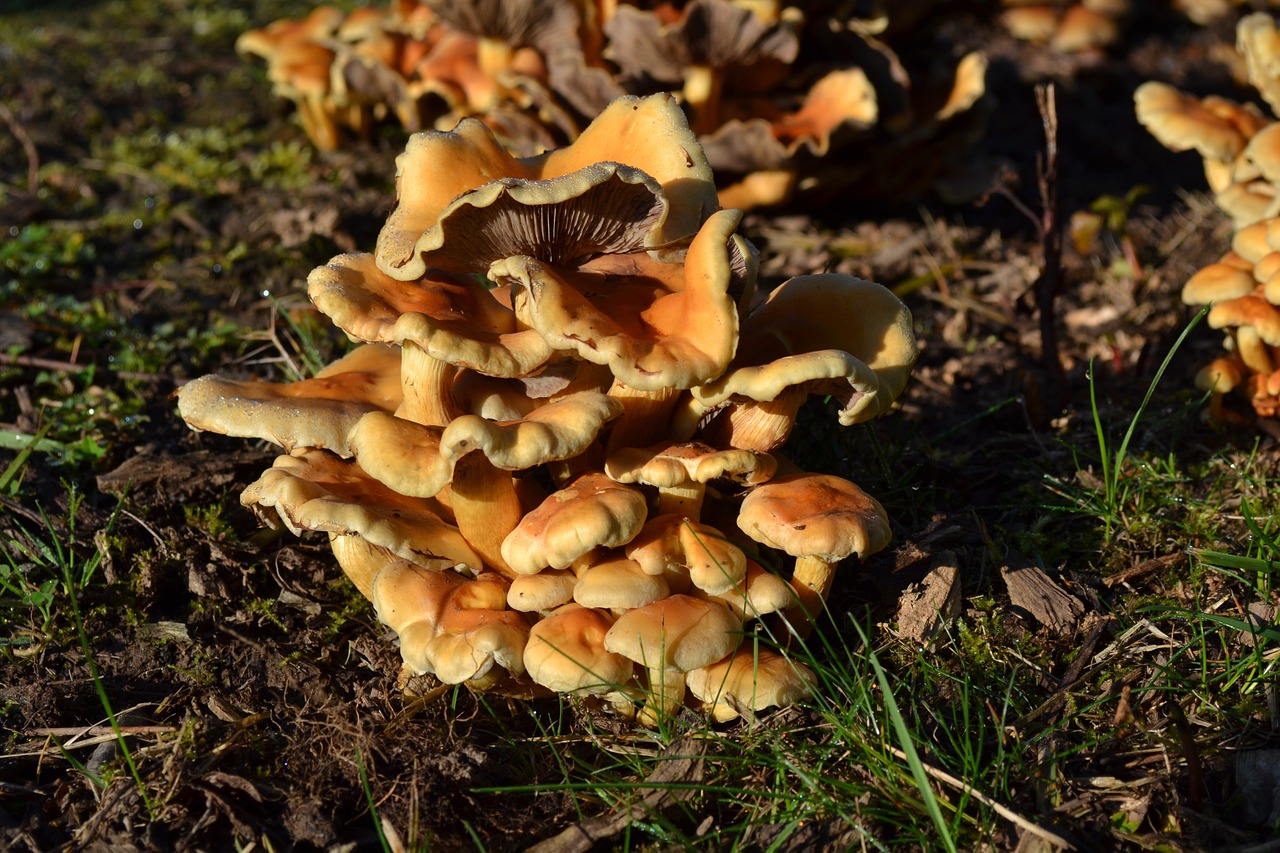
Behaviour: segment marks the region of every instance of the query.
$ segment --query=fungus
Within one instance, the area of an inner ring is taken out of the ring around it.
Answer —
[[[748,558],[745,567],[745,578],[728,590],[715,596],[733,610],[744,622],[794,607],[798,602],[797,592],[788,582]]]
[[[679,514],[664,514],[651,519],[631,542],[624,549],[628,557],[637,562],[645,572],[655,575],[671,575],[677,573],[687,578],[695,586],[710,595],[723,595],[736,588],[746,577],[748,562],[744,553],[715,528]]]
[[[602,612],[576,604],[568,604],[555,610],[532,627],[524,653],[524,664],[533,681],[557,693],[574,694],[615,694],[621,697],[623,688],[631,681],[635,665],[625,656],[608,651],[603,640],[615,621]]]
[[[379,234],[376,253],[378,266],[390,276],[409,282],[422,276],[426,268],[416,245],[426,232],[436,227],[444,210],[460,196],[501,177],[529,181],[548,181],[603,162],[623,165],[644,173],[661,187],[667,208],[642,239],[644,249],[654,250],[695,233],[708,214],[718,206],[711,170],[681,111],[668,95],[617,99],[587,127],[573,144],[535,157],[516,159],[501,146],[487,126],[476,120],[463,120],[454,131],[445,133],[425,131],[411,137],[404,153],[397,158],[397,204]]]
[[[604,28],[610,43],[604,54],[619,65],[624,77],[647,78],[666,84],[678,83],[693,115],[692,126],[698,134],[710,132],[720,125],[720,103],[724,87],[746,79],[760,84],[760,78],[778,80],[799,54],[799,39],[793,22],[788,19],[768,24],[751,12],[725,0],[695,0],[684,7],[677,20],[665,23],[657,12],[645,12],[630,6],[620,7]]]
[[[724,658],[736,648],[740,640],[741,623],[727,606],[719,602],[682,595],[673,595],[647,606],[627,611],[607,630],[603,645],[607,651],[621,655],[646,668],[648,693],[645,706],[638,717],[642,723],[652,724],[672,713],[684,700],[687,672]]]
[[[215,375],[203,376],[184,385],[177,393],[179,413],[191,428],[239,437],[264,439],[290,451],[297,447],[330,449],[341,453],[350,430],[367,413],[395,409],[401,401],[398,378],[400,352],[384,347],[361,347],[322,370],[315,377],[291,383],[228,380]]]
[[[278,456],[272,467],[242,493],[241,502],[263,518],[265,509],[272,509],[295,536],[303,530],[323,531],[332,537],[354,535],[400,558],[420,565],[461,564],[478,571],[483,565],[480,557],[447,517],[447,511],[435,501],[402,495],[366,474],[356,464],[320,450],[307,450],[297,456]],[[371,576],[351,576],[358,589],[368,597]]]
[[[450,595],[469,581],[457,572],[432,570],[404,560],[392,560],[372,578],[369,597],[379,620],[395,631],[399,640],[403,664],[414,674],[434,673],[431,662],[425,655],[426,647],[436,635],[440,615]]]
[[[885,548],[892,536],[886,513],[881,505],[852,482],[835,476],[802,473],[778,477],[751,490],[742,501],[737,522],[742,532],[762,544],[782,551],[797,559],[791,581],[799,597],[799,606],[806,621],[790,620],[802,636],[821,612],[833,583],[836,564],[853,554],[861,558]]]
[[[507,583],[501,576],[491,572],[482,574],[451,591],[446,597],[436,625],[436,632],[421,652],[435,676],[448,685],[464,683],[476,690],[487,690],[501,682],[505,675],[518,676],[524,673],[523,654],[530,628],[522,614],[506,609]]]
[[[622,483],[637,483],[657,487],[659,491],[658,510],[659,514],[675,514],[694,519],[699,518],[706,487],[709,482],[724,477],[746,486],[764,482],[772,475],[776,467],[774,459],[766,453],[735,449],[719,450],[698,442],[679,444],[667,442],[645,448],[620,448],[606,459],[605,470],[610,478]]]
[[[612,481],[602,473],[590,472],[578,478],[568,486],[548,496],[537,508],[525,515],[503,541],[501,551],[504,560],[518,574],[535,574],[546,568],[563,569],[597,548],[608,548],[623,545],[635,538],[645,521],[647,513],[644,495],[637,490]]]
[[[577,568],[577,582],[574,587],[573,600],[582,606],[612,611],[616,614],[651,604],[666,597],[670,590],[663,576],[648,573],[635,561],[627,558],[614,556]]]
[[[700,700],[718,722],[726,722],[740,717],[742,710],[759,711],[768,707],[790,705],[813,694],[818,679],[808,667],[772,650],[745,646],[722,661],[690,671],[687,677],[688,690]]]

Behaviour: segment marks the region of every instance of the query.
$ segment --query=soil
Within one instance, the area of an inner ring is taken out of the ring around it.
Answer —
[[[236,28],[306,12],[306,4],[164,0],[153,18],[134,19],[136,3],[43,3],[40,61],[0,42],[0,102],[9,114],[0,133],[0,236],[32,223],[83,224],[95,249],[21,294],[24,300],[90,292],[101,310],[125,318],[130,347],[167,346],[165,369],[133,370],[118,339],[69,339],[52,309],[46,326],[4,321],[25,360],[0,365],[0,424],[33,434],[52,387],[78,399],[135,400],[129,414],[90,423],[105,438],[99,458],[74,464],[38,454],[27,463],[18,496],[0,498],[0,526],[35,539],[47,527],[77,553],[93,553],[91,531],[106,530],[103,564],[78,600],[92,661],[73,633],[7,650],[0,660],[0,718],[8,736],[0,767],[0,846],[9,849],[226,849],[229,836],[275,849],[377,849],[387,824],[438,850],[520,850],[606,805],[576,802],[568,792],[521,793],[562,776],[536,749],[544,722],[570,714],[569,730],[599,732],[619,727],[608,718],[551,699],[519,700],[436,689],[429,679],[403,680],[392,639],[337,569],[323,539],[262,532],[237,497],[274,456],[267,446],[188,430],[175,413],[171,394],[181,381],[209,372],[277,374],[291,335],[310,329],[328,354],[343,344],[307,311],[303,282],[310,268],[345,250],[370,247],[392,201],[392,178],[402,139],[395,131],[303,164],[309,181],[291,189],[257,183],[242,149],[214,193],[112,164],[111,156],[158,125],[162,135],[200,127],[246,128],[258,148],[303,139],[289,108],[271,97],[262,75],[231,50]],[[1115,553],[1061,553],[1052,540],[1079,542],[1091,520],[1045,517],[1025,500],[1028,471],[1074,473],[1072,450],[1091,443],[1090,362],[1104,423],[1125,426],[1193,313],[1177,297],[1188,274],[1225,251],[1231,227],[1206,197],[1198,158],[1166,151],[1133,120],[1132,91],[1143,80],[1163,79],[1189,91],[1257,101],[1213,56],[1233,39],[1234,17],[1201,28],[1162,3],[1140,4],[1118,45],[1104,54],[1064,55],[1011,39],[995,22],[994,4],[969,3],[917,30],[918,49],[981,50],[990,57],[988,130],[969,154],[975,164],[1004,164],[1005,188],[959,205],[926,196],[861,201],[814,212],[751,213],[743,228],[760,249],[766,286],[795,274],[834,269],[897,286],[912,309],[924,351],[900,410],[872,426],[837,435],[813,410],[791,453],[841,459],[842,470],[887,505],[897,544],[859,569],[866,582],[836,591],[836,614],[872,607],[874,623],[890,619],[902,591],[947,551],[969,566],[964,596],[999,595],[990,533],[1035,546],[1095,614],[1111,606],[1102,576],[1170,553],[1169,543],[1134,541]],[[1066,241],[1056,302],[1037,301],[1033,288],[1044,259],[1038,216],[1037,166],[1045,161],[1045,136],[1034,87],[1052,84],[1058,124],[1060,225],[1101,198],[1145,187],[1123,226],[1082,253]],[[1183,456],[1207,458],[1227,443],[1252,448],[1257,427],[1217,433],[1201,425],[1191,377],[1222,345],[1217,334],[1197,328],[1176,353],[1132,450],[1149,451],[1177,441]],[[98,685],[106,692],[160,810],[152,819],[113,739],[71,738],[65,758],[52,741],[87,726],[106,727]],[[1180,811],[1179,849],[1212,849],[1220,810]],[[1120,846],[1101,807],[1065,829],[1085,849]],[[783,850],[847,844],[846,825],[836,819],[789,837]],[[1231,787],[1225,764],[1208,762],[1205,788],[1219,805]],[[591,764],[599,748],[588,737],[558,747],[563,761]],[[1148,794],[1178,801],[1188,782],[1180,771],[1148,785]],[[230,327],[260,332],[210,347],[196,332]],[[1041,351],[1042,314],[1059,336],[1058,370]],[[777,836],[763,828],[746,847],[765,850]],[[1042,640],[1073,651],[1084,633]],[[1028,790],[1012,806],[1037,812]],[[198,38],[181,27],[213,20]],[[1012,622],[1035,632],[1034,620],[1013,613]],[[69,364],[99,364],[89,379]],[[133,210],[165,212],[133,224]],[[5,15],[37,17],[34,3]],[[118,53],[101,32],[122,32]],[[1274,441],[1264,435],[1259,453],[1275,455]],[[31,157],[44,169],[30,182]],[[130,80],[131,63],[149,72]]]

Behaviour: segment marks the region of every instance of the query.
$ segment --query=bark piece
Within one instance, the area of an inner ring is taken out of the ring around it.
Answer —
[[[959,571],[955,554],[948,551],[937,556],[929,573],[919,582],[908,587],[899,599],[897,618],[899,636],[917,643],[923,643],[932,638],[942,626],[960,613],[960,600]]]
[[[1085,610],[1083,603],[1065,591],[1042,570],[1024,558],[1011,555],[1009,565],[1001,569],[1001,574],[1007,586],[1012,604],[1027,611],[1044,625],[1059,634],[1067,634],[1074,631]]]

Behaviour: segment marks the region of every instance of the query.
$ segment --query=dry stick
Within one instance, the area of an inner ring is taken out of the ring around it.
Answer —
[[[28,133],[5,103],[0,102],[0,120],[3,120],[23,148],[28,163],[27,178],[28,190],[33,196],[38,192],[39,155],[36,146]]]
[[[93,737],[106,734],[113,734],[116,730],[109,726],[101,726],[55,727],[47,727],[30,729],[23,732],[24,736],[89,736]],[[167,725],[137,725],[133,726],[119,726],[117,730],[126,735],[137,734],[145,734],[168,733],[178,731],[178,727]]]
[[[1034,823],[973,788],[970,784],[926,763],[921,762],[921,766],[925,773],[937,780],[958,790],[964,795],[970,796],[1024,830],[1059,848],[1071,850],[1076,849],[1074,845],[1061,836]],[[907,761],[907,755],[897,748],[890,746],[890,750],[899,760]]]
[[[1059,225],[1058,184],[1058,123],[1054,85],[1050,84],[1035,87],[1035,94],[1045,133],[1045,150],[1043,158],[1037,156],[1037,180],[1042,206],[1040,228],[1042,244],[1043,268],[1034,285],[1034,290],[1041,332],[1041,357],[1056,395],[1061,398],[1065,390],[1065,377],[1060,358],[1055,308],[1054,304],[1061,287],[1061,272],[1062,236]]]

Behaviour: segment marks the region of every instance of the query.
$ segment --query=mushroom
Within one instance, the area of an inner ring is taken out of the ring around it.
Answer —
[[[469,580],[457,572],[432,570],[407,561],[394,559],[372,578],[369,596],[378,619],[396,632],[399,639],[403,664],[414,674],[435,673],[432,664],[424,651],[436,635],[439,619],[449,597]]]
[[[661,83],[681,83],[683,96],[693,115],[692,126],[698,134],[708,133],[720,125],[720,104],[724,87],[745,81],[766,86],[782,77],[800,52],[796,22],[789,18],[768,24],[748,10],[725,0],[694,0],[685,6],[676,21],[664,22],[659,12],[645,12],[630,6],[620,6],[604,28],[610,42],[604,55],[618,64],[624,77],[656,80]]]
[[[729,593],[740,585],[746,577],[748,562],[744,553],[715,528],[679,514],[664,514],[651,519],[631,542],[624,549],[628,557],[637,562],[645,572],[654,575],[671,575],[675,573],[688,577],[690,582],[705,593],[715,596]]]
[[[571,571],[546,569],[536,574],[520,575],[512,579],[507,595],[507,605],[516,611],[545,613],[573,601],[574,593],[577,578]]]
[[[517,316],[540,334],[553,348],[571,352],[590,362],[608,366],[618,380],[633,389],[661,393],[670,388],[687,388],[720,375],[731,361],[737,341],[738,319],[734,286],[754,277],[754,258],[742,238],[734,233],[743,215],[738,211],[721,211],[712,215],[693,239],[682,261],[662,262],[642,253],[602,255],[576,269],[560,268],[528,256],[516,256],[494,263],[488,276],[497,283],[512,286]]]
[[[596,438],[604,424],[620,412],[620,404],[599,393],[584,391],[553,401],[515,422],[494,422],[472,415],[459,416],[443,428],[425,426],[381,412],[372,412],[360,419],[348,435],[347,450],[371,476],[403,494],[431,498],[449,487],[449,503],[460,531],[490,566],[506,574],[511,572],[500,552],[502,542],[524,514],[511,472],[527,470],[551,461],[567,459],[582,453]]]
[[[502,542],[501,551],[504,560],[513,571],[522,574],[536,574],[547,568],[564,569],[594,549],[621,546],[632,540],[644,524],[647,514],[644,495],[640,491],[612,481],[604,473],[592,472],[583,475],[564,488],[548,496],[537,508],[525,515]]]
[[[758,711],[768,707],[790,705],[811,696],[817,685],[817,678],[810,668],[770,649],[744,646],[722,661],[690,671],[687,677],[688,690],[707,707],[716,721],[725,722],[738,718],[743,710]]]
[[[783,551],[797,560],[791,582],[799,597],[799,608],[787,615],[800,636],[806,634],[821,611],[831,589],[836,564],[853,554],[861,558],[885,548],[892,536],[886,513],[881,505],[852,482],[832,475],[802,473],[781,476],[750,491],[742,501],[737,522],[743,533],[764,545]]]
[[[666,210],[639,239],[643,248],[661,255],[667,245],[693,234],[718,205],[712,175],[701,149],[678,107],[668,95],[657,95],[642,99],[622,98],[612,102],[569,146],[519,160],[505,150],[486,126],[477,120],[463,120],[455,130],[446,133],[427,131],[413,135],[397,161],[397,204],[378,235],[376,255],[378,267],[390,276],[407,282],[422,277],[426,266],[417,247],[420,239],[438,224],[443,211],[460,196],[502,177],[526,181],[548,181],[600,163],[613,163],[644,173],[661,188]],[[591,227],[589,217],[582,224]]]
[[[401,397],[399,389],[399,351],[385,347],[362,347],[326,367],[313,378],[290,383],[228,380],[212,374],[193,380],[178,390],[178,411],[192,429],[234,436],[267,440],[291,452],[295,447],[331,449],[341,453],[348,433],[363,415],[372,412],[386,412],[398,407]]]
[[[745,622],[793,607],[798,603],[797,593],[789,583],[749,558],[746,562],[744,579],[730,589],[715,596],[729,607]]]
[[[607,631],[603,645],[607,651],[621,655],[646,668],[648,693],[645,706],[637,717],[645,724],[652,724],[673,713],[684,700],[687,672],[721,659],[730,654],[739,644],[741,623],[728,607],[719,602],[682,595],[674,595],[643,607],[627,611]]]
[[[673,433],[680,438],[691,437],[701,426],[702,438],[717,444],[769,452],[787,439],[800,406],[811,393],[829,395],[840,401],[839,422],[846,426],[883,414],[904,388],[918,354],[909,310],[892,292],[880,285],[846,275],[798,276],[781,285],[743,321],[743,333],[736,358],[728,371],[714,381],[695,387],[673,418]],[[727,410],[719,425],[705,426],[713,410],[724,406]]]
[[[612,479],[621,483],[640,483],[659,488],[658,510],[659,514],[675,514],[694,519],[699,518],[707,483],[722,477],[729,478],[742,485],[753,485],[768,480],[777,465],[769,454],[754,451],[734,449],[721,450],[696,442],[679,444],[665,442],[645,448],[619,448],[606,459],[605,472]]]
[[[532,627],[524,653],[524,663],[531,680],[557,693],[607,695],[626,701],[624,691],[634,675],[634,664],[625,656],[608,651],[604,644],[605,636],[614,623],[613,619],[600,611],[570,603],[558,608]]]
[[[670,590],[663,576],[646,572],[636,561],[620,556],[606,556],[600,560],[581,567],[577,569],[577,582],[574,587],[573,600],[584,607],[613,611],[617,614],[653,603],[667,596]]]
[[[478,571],[484,566],[482,560],[455,526],[447,521],[447,511],[434,500],[401,495],[366,474],[354,462],[340,459],[327,451],[307,450],[296,456],[278,456],[272,467],[241,493],[241,502],[261,516],[266,509],[272,509],[295,536],[303,530],[322,531],[333,537],[355,535],[401,559],[425,566],[461,564]],[[372,575],[347,572],[361,593],[369,597]]]
[[[308,293],[315,306],[353,339],[401,345],[403,353],[401,376],[405,405],[397,414],[426,425],[443,426],[460,413],[452,395],[452,382],[459,368],[465,368],[493,376],[527,376],[545,365],[553,352],[536,332],[520,328],[512,311],[472,277],[435,270],[412,282],[403,282],[380,271],[370,254],[340,255],[308,275]]]
[[[436,625],[436,632],[422,651],[422,656],[438,679],[447,684],[465,683],[477,690],[491,689],[507,675],[518,676],[524,673],[523,654],[529,633],[529,625],[521,613],[505,609],[508,583],[499,575],[488,571],[453,589],[446,598]]]

